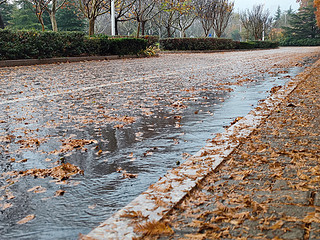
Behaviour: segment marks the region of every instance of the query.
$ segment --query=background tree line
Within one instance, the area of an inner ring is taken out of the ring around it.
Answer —
[[[288,36],[296,38],[318,38],[319,34],[317,26],[317,19],[319,26],[320,0],[299,0],[301,7],[296,13],[290,8],[284,11],[279,7],[275,15],[271,16],[270,12],[261,5],[256,5],[252,8],[239,13],[234,12],[234,3],[230,0],[115,0],[116,15],[115,15],[116,35],[158,35],[162,37],[197,37],[204,36],[227,37],[236,40],[280,40]],[[110,34],[110,14],[111,0],[12,0],[0,0],[0,28],[49,30],[56,31],[85,31],[92,35],[98,33]]]

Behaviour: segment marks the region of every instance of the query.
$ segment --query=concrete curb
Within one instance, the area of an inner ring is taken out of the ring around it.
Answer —
[[[137,224],[142,225],[148,222],[157,222],[161,220],[195,188],[207,175],[211,173],[238,147],[242,140],[248,137],[275,109],[303,80],[298,76],[268,98],[246,116],[236,123],[228,128],[224,133],[218,135],[196,154],[188,159],[186,162],[176,169],[169,170],[167,174],[156,183],[152,185],[143,193],[125,207],[116,213],[87,235],[82,237],[84,239],[130,239],[144,237],[134,231]]]
[[[145,56],[129,55],[120,56],[116,55],[111,55],[113,56],[96,56],[76,57],[55,58],[39,59],[30,59],[12,60],[8,60],[0,61],[0,68],[3,67],[9,67],[24,66],[37,65],[46,64],[63,63],[72,62],[91,61],[112,60],[118,59],[133,58],[141,58]]]

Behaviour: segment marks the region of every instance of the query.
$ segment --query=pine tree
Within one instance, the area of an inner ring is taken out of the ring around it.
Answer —
[[[275,28],[279,28],[280,26],[280,24],[282,13],[280,6],[278,6],[274,19],[275,23],[274,21],[274,26]]]
[[[313,1],[309,1],[309,4],[305,7],[299,9],[298,13],[294,14],[291,14],[291,18],[289,22],[291,26],[292,27],[289,27],[285,28],[287,36],[290,38],[295,39],[319,38],[320,38],[320,31],[316,23],[316,18],[315,13],[316,9],[313,5]]]
[[[71,0],[66,3],[64,7],[60,9],[57,13],[57,18],[58,26],[60,31],[83,31],[87,28],[86,23],[76,2]]]
[[[6,1],[1,2],[1,0],[0,1],[0,28],[4,28],[9,25],[9,22],[12,18],[13,4],[10,3]]]
[[[30,29],[41,30],[41,25],[38,20],[38,19],[35,14],[32,4],[29,2],[22,0],[23,1],[16,2],[12,13],[12,19],[9,26],[11,28],[20,30],[23,29],[29,30]],[[48,14],[44,14],[44,22],[48,30],[49,28],[50,30],[50,20]]]

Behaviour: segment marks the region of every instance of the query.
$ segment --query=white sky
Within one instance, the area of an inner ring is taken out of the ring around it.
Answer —
[[[290,4],[292,8],[295,12],[298,9],[299,5],[300,4],[296,3],[296,0],[250,0],[234,0],[235,6],[235,12],[242,11],[248,8],[251,9],[253,5],[262,4],[263,4],[265,5],[265,9],[269,9],[272,15],[275,13],[279,5],[282,11],[289,10]]]

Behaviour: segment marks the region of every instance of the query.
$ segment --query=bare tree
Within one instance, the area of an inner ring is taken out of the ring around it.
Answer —
[[[129,13],[131,10],[136,1],[137,0],[117,0],[115,3],[116,12],[115,19],[115,34],[118,35],[119,35],[118,23],[128,21],[133,19],[133,17],[129,15]]]
[[[40,23],[42,27],[42,31],[46,30],[45,29],[43,18],[43,14],[45,10],[51,2],[51,0],[28,0],[29,2],[33,4],[37,18]]]
[[[65,4],[66,0],[52,0],[52,3],[46,6],[45,9],[49,14],[52,27],[52,31],[57,32],[58,30],[58,28],[56,18],[56,12]]]
[[[186,37],[186,35],[185,33],[188,28],[190,28],[193,23],[197,17],[194,5],[192,1],[190,0],[186,0],[182,1],[179,1],[179,8],[177,12],[178,16],[177,24],[174,27],[178,30],[180,31],[180,37]]]
[[[256,40],[262,39],[263,37],[264,32],[268,31],[272,24],[272,17],[270,17],[270,13],[268,10],[264,12],[263,5],[256,5],[254,6],[253,6],[252,10],[247,9],[246,11],[240,14],[240,20],[242,24],[249,34],[251,34],[254,38]]]
[[[146,23],[155,17],[159,12],[155,11],[156,1],[154,0],[136,0],[134,4],[132,6],[132,10],[131,12],[133,16],[133,19],[138,23],[137,36],[138,38],[140,34],[140,29],[142,35],[145,35],[145,27]]]
[[[157,1],[156,8],[159,13],[153,20],[153,21],[158,28],[165,28],[167,36],[167,37],[171,38],[174,32],[174,27],[177,23],[179,16],[177,13],[179,10],[179,0],[162,0],[158,2]]]
[[[217,37],[220,38],[224,32],[228,25],[230,21],[234,7],[234,3],[229,1],[230,0],[219,0],[217,4],[213,10],[214,17],[213,18],[213,28],[215,32]]]
[[[195,7],[197,15],[201,23],[202,27],[204,31],[205,37],[207,37],[212,27],[213,27],[214,13],[217,6],[217,0],[197,0],[199,1],[195,1]]]
[[[89,36],[95,35],[94,34],[95,26],[95,22],[98,16],[100,16],[106,13],[110,10],[110,4],[108,4],[104,1],[106,0],[79,0],[80,9],[84,15],[89,21]]]

